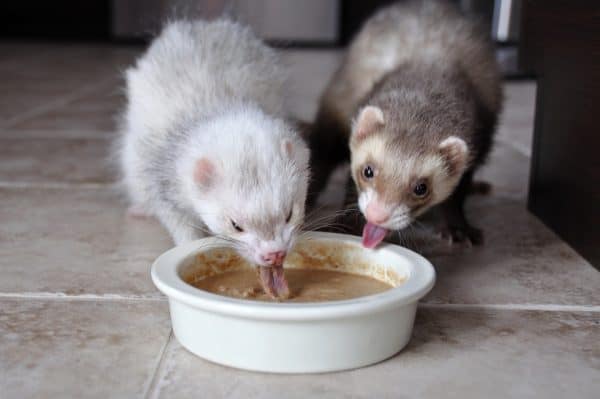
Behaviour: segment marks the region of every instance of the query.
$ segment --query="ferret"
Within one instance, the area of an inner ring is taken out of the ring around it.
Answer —
[[[304,217],[304,208],[309,176],[308,167],[309,149],[297,132],[282,116],[282,86],[287,75],[276,52],[265,45],[246,27],[228,20],[211,21],[177,21],[169,23],[148,49],[126,73],[127,105],[123,116],[122,133],[117,148],[123,184],[132,205],[131,212],[155,215],[168,231],[176,245],[210,235],[217,236],[230,243],[244,258],[259,266],[261,280],[268,293],[278,295],[287,289],[281,267],[287,253],[291,250]]]
[[[441,230],[442,235],[454,242],[482,243],[482,231],[469,224],[464,215],[463,204],[475,170],[484,163],[491,147],[496,123],[502,102],[501,78],[490,41],[478,24],[464,16],[450,3],[439,1],[414,1],[392,5],[378,11],[368,20],[350,45],[344,60],[324,92],[310,141],[312,155],[311,166],[315,179],[309,188],[309,204],[325,184],[328,176],[336,165],[350,158],[352,175],[358,195],[358,207],[367,222],[363,230],[363,245],[371,248],[377,246],[390,231],[401,230],[434,205],[441,204],[445,222]]]

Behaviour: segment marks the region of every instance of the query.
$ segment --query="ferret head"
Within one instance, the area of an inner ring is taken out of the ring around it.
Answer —
[[[468,147],[464,140],[449,133],[439,132],[434,133],[414,131],[401,134],[390,130],[404,128],[398,121],[388,122],[383,110],[374,106],[367,106],[360,111],[353,125],[350,145],[352,154],[351,167],[352,175],[358,189],[358,206],[368,222],[363,232],[363,244],[368,247],[373,247],[383,240],[389,230],[399,230],[405,228],[418,216],[431,207],[445,200],[453,191],[467,166],[468,160]],[[440,127],[423,124],[416,129],[432,129]]]
[[[203,141],[193,153],[182,172],[187,176],[187,194],[197,215],[212,233],[230,241],[240,254],[254,264],[262,266],[281,265],[286,255],[291,249],[304,218],[304,209],[308,180],[308,149],[296,133],[282,120],[275,119],[257,110],[251,109],[219,118],[202,127],[203,132],[197,136],[214,137],[210,142]]]

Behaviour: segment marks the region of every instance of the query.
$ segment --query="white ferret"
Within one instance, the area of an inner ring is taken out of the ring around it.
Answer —
[[[260,266],[280,266],[291,247],[304,218],[304,207],[308,181],[308,149],[297,133],[283,118],[281,112],[282,94],[285,72],[275,51],[267,47],[246,27],[228,20],[210,21],[178,21],[168,24],[147,51],[127,73],[127,107],[124,115],[122,136],[117,145],[123,180],[134,212],[155,215],[168,230],[176,245],[212,234],[232,243],[245,258]]]

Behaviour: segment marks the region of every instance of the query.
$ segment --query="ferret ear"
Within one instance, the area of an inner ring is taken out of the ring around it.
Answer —
[[[289,157],[287,158],[292,158],[294,154],[293,155],[294,146],[291,140],[287,139],[283,139],[281,142],[281,151],[283,155]]]
[[[385,125],[385,121],[383,113],[381,109],[375,106],[365,106],[360,112],[353,126],[352,141],[360,141],[372,134],[376,132],[377,129]]]
[[[461,174],[466,168],[468,159],[468,146],[464,140],[455,136],[450,136],[442,141],[439,146],[440,152],[445,162],[449,175]]]
[[[204,157],[199,159],[195,162],[194,169],[194,181],[200,186],[205,189],[210,188],[215,180],[215,168],[213,164],[208,158]]]

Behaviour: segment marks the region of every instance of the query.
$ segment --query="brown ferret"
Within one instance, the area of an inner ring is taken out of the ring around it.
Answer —
[[[315,124],[310,139],[314,179],[309,190],[309,207],[324,186],[333,168],[346,160],[351,159],[351,172],[357,191],[358,206],[367,221],[363,231],[363,245],[374,248],[389,232],[405,228],[417,217],[435,205],[440,204],[445,218],[442,234],[455,242],[466,241],[479,245],[483,238],[481,231],[471,226],[464,217],[463,203],[471,185],[474,171],[484,162],[491,148],[496,123],[502,102],[501,78],[488,35],[478,24],[464,16],[450,3],[439,1],[418,1],[395,4],[380,10],[368,20],[350,46],[343,62],[324,92]]]

